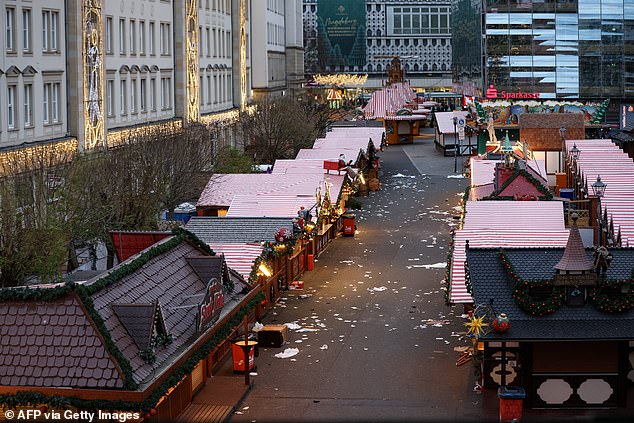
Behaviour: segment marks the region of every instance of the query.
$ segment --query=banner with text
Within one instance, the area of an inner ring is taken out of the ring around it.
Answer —
[[[318,0],[317,16],[318,22],[318,53],[321,66],[356,66],[363,67],[366,62],[366,9],[364,0]]]

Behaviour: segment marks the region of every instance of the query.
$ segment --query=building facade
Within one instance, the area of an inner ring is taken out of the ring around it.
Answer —
[[[536,94],[538,98],[579,99],[622,99],[634,94],[634,43],[634,3],[628,0],[575,0],[567,2],[548,1],[544,2],[489,0],[483,3],[470,0],[454,0],[452,4],[453,25],[453,80],[455,90],[470,95],[493,98],[494,90]]]
[[[62,139],[77,139],[81,150],[117,146],[131,130],[150,125],[187,125],[197,121],[212,127],[222,143],[234,145],[238,142],[233,130],[240,110],[248,105],[256,90],[285,92],[290,86],[301,86],[304,70],[296,64],[303,62],[301,22],[290,22],[301,17],[299,0],[284,0],[264,2],[249,0],[152,0],[109,2],[102,0],[52,0],[46,3],[23,0],[2,1],[3,18],[0,22],[3,46],[0,58],[0,149],[18,149]],[[266,28],[250,19],[255,11],[259,13],[263,4],[266,10],[267,22],[277,23],[280,35],[276,38],[266,38]],[[257,39],[266,41],[266,55],[260,57],[253,53],[263,45],[251,43],[253,31],[257,33]]]
[[[387,69],[393,57],[400,58],[405,70],[405,78],[410,81],[411,87],[432,91],[443,90],[451,86],[451,2],[442,0],[424,1],[400,0],[367,1],[363,0],[303,0],[305,68],[308,74],[319,74],[340,72],[353,73],[367,73],[369,77],[365,86],[380,87],[387,76]]]

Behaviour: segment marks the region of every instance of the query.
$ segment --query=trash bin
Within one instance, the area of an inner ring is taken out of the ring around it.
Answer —
[[[244,349],[245,341],[232,341],[232,351],[233,369],[234,373],[244,373],[245,367],[244,356]],[[254,357],[255,347],[258,343],[255,341],[248,341],[248,345],[252,348],[249,349],[249,371],[254,370]]]
[[[521,421],[522,413],[523,401],[526,395],[525,390],[521,387],[509,386],[498,387],[499,409],[499,421],[502,422]]]
[[[354,236],[355,232],[355,217],[357,217],[353,214],[344,214],[343,216],[342,214],[343,228],[343,235],[346,236]]]
[[[314,268],[314,255],[312,254],[307,254],[307,269],[308,271],[312,271]]]

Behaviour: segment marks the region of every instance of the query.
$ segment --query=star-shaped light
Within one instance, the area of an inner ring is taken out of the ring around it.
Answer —
[[[467,336],[473,336],[478,337],[484,332],[484,328],[488,326],[488,324],[484,323],[484,317],[480,317],[472,316],[467,323],[463,324],[467,327]]]

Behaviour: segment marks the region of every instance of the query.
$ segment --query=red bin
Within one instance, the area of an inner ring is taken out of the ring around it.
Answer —
[[[511,422],[515,421],[517,422],[521,421],[522,415],[523,401],[525,397],[525,390],[521,387],[509,386],[506,386],[498,388],[498,395],[500,403],[499,416],[499,422]]]
[[[314,268],[314,255],[312,254],[307,254],[307,270],[312,271]]]
[[[244,373],[245,368],[244,353],[244,349],[245,341],[238,341],[232,343],[232,351],[233,369],[234,373]],[[249,350],[249,371],[254,370],[254,357],[255,345],[258,343],[254,341],[249,341],[249,346],[251,347]]]
[[[343,228],[343,235],[346,236],[354,236],[355,232],[355,217],[357,217],[353,214],[344,214],[343,216],[342,214]]]

